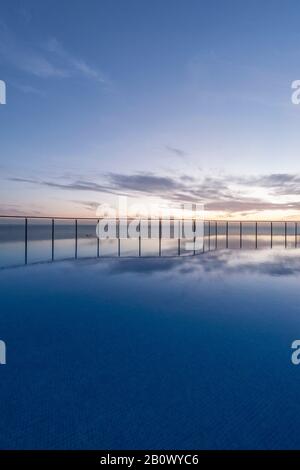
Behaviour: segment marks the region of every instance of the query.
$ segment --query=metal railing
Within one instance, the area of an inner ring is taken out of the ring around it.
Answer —
[[[156,256],[160,257],[164,255],[162,250],[163,226],[165,220],[175,228],[175,224],[180,223],[180,231],[177,241],[176,256],[181,256],[183,252],[182,243],[186,239],[183,228],[186,220],[192,221],[195,226],[198,222],[204,225],[203,248],[201,252],[210,250],[249,247],[258,248],[262,239],[263,245],[273,248],[278,239],[282,239],[284,247],[298,247],[298,221],[268,221],[264,220],[256,221],[201,220],[193,219],[165,218],[160,217],[154,220],[158,223],[158,251]],[[37,221],[47,221],[50,232],[51,252],[51,260],[55,261],[55,250],[57,241],[56,232],[57,227],[62,221],[66,221],[68,228],[73,227],[73,234],[65,239],[74,241],[74,258],[78,259],[78,242],[89,235],[80,237],[79,232],[80,224],[90,222],[90,228],[95,232],[91,238],[95,238],[96,244],[96,257],[101,257],[101,241],[96,235],[96,227],[101,218],[82,217],[78,218],[64,217],[30,216],[29,217],[0,215],[0,245],[1,243],[1,229],[8,226],[12,235],[14,227],[23,227],[24,257],[24,263],[28,264],[28,246],[30,241],[29,228],[38,227]],[[124,220],[128,225],[133,219],[120,218],[113,219],[117,226],[116,236],[117,246],[116,257],[122,257],[122,247],[120,233],[120,225]],[[143,235],[139,229],[136,236],[138,243],[138,256],[143,257]],[[146,221],[150,224],[150,219],[139,218],[140,222]],[[10,221],[14,219],[22,224],[15,225]],[[189,254],[195,255],[200,252],[194,249]],[[175,235],[169,240],[176,240]]]

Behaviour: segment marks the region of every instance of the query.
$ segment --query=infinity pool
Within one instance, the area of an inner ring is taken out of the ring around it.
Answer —
[[[1,313],[0,318],[0,337],[7,345],[7,365],[0,365],[0,448],[5,449],[279,449],[300,448],[300,407],[299,400],[300,368],[291,363],[291,342],[300,338],[300,253],[295,249],[280,250],[235,251],[221,250],[190,257],[151,259],[97,259],[55,262],[0,270]]]

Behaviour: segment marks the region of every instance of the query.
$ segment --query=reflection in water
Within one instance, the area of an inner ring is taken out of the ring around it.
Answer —
[[[0,447],[7,449],[129,449],[295,449],[300,447],[299,368],[291,363],[291,343],[300,336],[299,295],[300,253],[296,249],[236,250],[218,248],[197,256],[150,258],[79,259],[0,270],[0,287],[1,301],[0,332],[7,345],[7,364],[0,372],[4,374],[0,390]]]
[[[204,250],[184,252],[177,240],[96,240],[94,222],[77,223],[76,232],[73,221],[40,222],[35,220],[27,226],[25,240],[22,220],[13,225],[0,222],[0,289],[1,301],[0,332],[8,347],[8,359],[0,391],[0,448],[61,449],[99,448],[106,449],[162,449],[262,449],[299,448],[300,410],[298,406],[299,370],[290,363],[290,344],[300,336],[299,297],[300,256],[297,226],[293,224],[237,224],[205,224]]]
[[[277,277],[278,276],[291,276],[300,274],[300,252],[295,256],[295,252],[283,250],[269,250],[249,251],[217,250],[204,253],[198,256],[183,257],[179,259],[175,257],[153,258],[149,259],[145,258],[142,260],[138,258],[110,259],[95,260],[91,259],[80,260],[80,265],[95,267],[99,268],[103,274],[126,274],[130,273],[134,274],[153,275],[157,273],[169,273],[175,276],[179,276],[188,273],[201,278],[208,274],[215,275],[222,275],[243,273],[253,275],[257,274]]]
[[[172,254],[172,247],[166,248],[163,257],[147,255],[139,257],[130,251],[120,258],[112,254],[107,250],[105,255],[102,257],[88,255],[86,246],[86,257],[83,249],[80,256],[78,257],[83,264],[84,260],[92,265],[101,261],[102,266],[110,271],[110,273],[126,273],[128,272],[150,274],[156,271],[173,271],[177,273],[183,273],[186,271],[193,272],[199,276],[205,273],[235,273],[242,272],[266,274],[271,276],[290,275],[296,274],[300,272],[300,252],[292,250],[280,249],[240,250],[224,249],[214,250],[198,253],[197,256],[189,255],[179,257]],[[70,246],[66,243],[62,244],[61,249],[62,257],[58,256],[52,261],[50,257],[45,259],[46,250],[44,244],[38,242],[27,264],[31,264],[58,261],[67,261],[69,257],[65,255],[70,251]],[[0,269],[22,266],[22,262],[17,263],[17,259],[21,260],[20,247],[14,244],[11,251],[7,250],[1,260]],[[143,260],[147,261],[148,257],[150,262],[142,262]],[[156,259],[161,262],[155,262]]]

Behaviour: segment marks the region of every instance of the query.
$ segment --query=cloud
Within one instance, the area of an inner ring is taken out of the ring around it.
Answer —
[[[57,65],[51,62],[39,52],[19,40],[7,27],[4,23],[0,23],[0,56],[1,60],[22,71],[40,78],[58,77],[60,78],[69,76],[68,70]]]
[[[199,178],[185,175],[179,175],[174,177],[158,175],[150,172],[139,172],[131,174],[111,173],[103,174],[102,181],[90,181],[83,178],[73,180],[70,175],[64,182],[47,180],[41,180],[29,178],[9,178],[14,182],[40,185],[55,189],[66,190],[76,192],[81,191],[106,194],[144,197],[153,196],[166,202],[178,204],[183,203],[202,203],[208,211],[220,212],[227,215],[234,214],[240,214],[244,215],[266,211],[284,211],[289,210],[300,211],[300,200],[287,201],[285,196],[294,196],[299,193],[299,186],[300,176],[296,174],[274,174],[251,177],[225,175],[221,177],[204,176]],[[249,187],[264,190],[263,196],[257,196],[249,195]],[[95,208],[93,204],[90,208]]]
[[[28,183],[37,185],[50,187],[52,188],[64,190],[79,191],[88,191],[104,193],[108,193],[113,194],[113,189],[108,186],[102,185],[97,183],[79,180],[73,182],[67,183],[60,183],[53,181],[38,180],[34,179],[13,177],[15,178],[9,178],[9,180],[14,182],[21,183]]]
[[[22,40],[18,37],[2,22],[0,22],[0,60],[8,64],[17,69],[39,78],[47,79],[50,78],[66,78],[76,76],[94,80],[105,84],[107,81],[101,72],[88,64],[81,58],[76,57],[65,49],[56,38],[52,38],[40,47],[31,45]]]
[[[284,210],[291,209],[300,210],[300,202],[288,203],[281,203],[283,202],[274,203],[267,201],[262,200],[258,198],[243,198],[233,198],[222,201],[217,201],[209,202],[205,205],[207,210],[215,211],[238,212],[257,212],[265,210]]]
[[[163,193],[169,193],[177,189],[181,189],[181,184],[174,179],[169,177],[158,176],[151,173],[138,173],[131,175],[118,174],[114,173],[109,173],[107,176],[112,185],[117,189],[121,189],[126,191],[130,191],[152,193],[158,192]]]
[[[300,194],[300,175],[294,174],[287,174],[273,174],[266,176],[257,179],[256,183],[260,186],[272,189],[273,194],[282,195],[296,195]]]
[[[156,175],[152,173],[135,173],[130,175],[115,173],[109,173],[104,176],[104,183],[82,180],[76,180],[62,183],[55,181],[40,180],[29,178],[9,178],[10,181],[21,183],[28,183],[41,185],[64,190],[81,191],[87,191],[112,194],[117,195],[150,195],[167,199],[171,201],[190,202],[199,202],[200,199],[216,196],[216,189],[221,195],[221,191],[226,189],[224,185],[209,178],[202,183],[197,184],[194,188],[183,182],[181,178],[174,178]]]
[[[278,173],[276,174],[272,174],[266,175],[245,177],[245,176],[232,178],[238,184],[246,186],[258,187],[268,189],[272,195],[282,196],[287,195],[300,195],[300,174],[282,173]]]
[[[0,206],[0,214],[3,216],[12,216],[10,215],[19,216],[24,216],[24,212],[28,211],[31,215],[38,216],[39,216],[43,215],[42,210],[38,209],[37,209],[31,204],[26,208],[24,208],[24,204],[20,203],[19,204],[7,203],[1,203]]]
[[[178,157],[184,158],[189,154],[183,150],[172,146],[166,145],[165,148],[174,155],[176,155]]]
[[[108,82],[102,73],[85,62],[83,59],[75,57],[68,52],[56,38],[52,38],[47,41],[45,46],[45,50],[52,54],[54,57],[62,59],[65,65],[72,75],[76,73],[85,77],[96,80],[102,83]]]
[[[90,211],[91,211],[95,212],[98,208],[100,204],[99,205],[99,201],[90,201],[76,200],[71,201],[84,207]]]
[[[105,182],[101,184],[94,182],[82,180],[77,180],[66,183],[60,183],[53,181],[38,180],[30,178],[9,178],[10,181],[35,184],[66,190],[101,192],[113,194],[129,194],[130,191],[149,194],[156,192],[169,194],[173,191],[182,187],[179,182],[176,182],[173,178],[157,176],[150,173],[138,173],[131,175],[124,175],[116,173],[109,173],[105,175]]]

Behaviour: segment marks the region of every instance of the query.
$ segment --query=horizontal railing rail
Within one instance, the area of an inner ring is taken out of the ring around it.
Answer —
[[[104,219],[109,220],[125,220],[134,219],[145,220],[149,220],[150,217],[140,216],[131,216],[125,217],[121,216],[117,217],[81,217],[59,216],[47,216],[25,215],[0,215],[0,219],[28,219],[69,220],[95,220],[95,221]],[[244,224],[249,223],[281,223],[300,223],[300,219],[298,220],[280,219],[282,220],[254,219],[249,220],[241,219],[205,219],[198,217],[184,217],[184,218],[173,216],[168,217],[151,217],[154,220],[164,220],[169,221],[170,219],[175,220],[204,220],[204,222],[221,223],[240,223]]]

